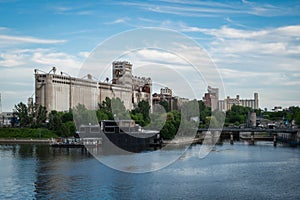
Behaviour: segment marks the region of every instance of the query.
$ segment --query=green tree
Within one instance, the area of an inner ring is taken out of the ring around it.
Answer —
[[[78,128],[82,125],[95,125],[99,124],[96,114],[96,111],[92,110],[88,110],[83,104],[78,104],[73,110],[73,114],[74,120],[76,124],[77,128]]]
[[[295,115],[295,123],[298,125],[300,125],[300,111],[298,111]]]
[[[237,105],[233,105],[230,110],[227,111],[226,114],[225,122],[228,124],[232,124],[239,125],[247,122],[248,114],[251,110],[251,108],[247,107],[239,106]]]
[[[35,105],[33,108],[31,115],[34,116],[29,118],[33,118],[33,121],[31,126],[35,128],[38,128],[43,126],[46,122],[47,116],[47,112],[46,107],[38,105]]]
[[[199,117],[200,121],[199,126],[202,127],[208,127],[210,122],[208,119],[211,119],[209,118],[211,115],[211,108],[206,106],[205,105],[203,101],[199,100],[198,102],[199,106],[199,111],[200,115]]]
[[[127,120],[131,119],[130,116],[129,112],[126,109],[124,105],[124,102],[119,99],[121,98],[112,98],[111,101],[111,112],[112,112],[115,119],[123,120]]]
[[[19,122],[21,127],[29,127],[31,125],[32,121],[32,117],[30,116],[29,115],[27,105],[21,102],[19,104],[15,105],[15,112],[18,118],[19,118]]]
[[[160,131],[160,133],[164,139],[173,139],[177,133],[179,127],[181,122],[181,114],[177,111],[172,111],[168,113],[167,113],[166,121],[163,127]]]
[[[170,106],[169,103],[165,100],[160,100],[159,104],[164,107],[165,111],[166,112],[170,112],[171,108],[170,110]]]
[[[149,115],[150,111],[150,107],[149,102],[143,100],[139,102],[136,108],[131,111],[131,118],[137,123],[144,127],[150,123],[150,117]]]
[[[67,123],[65,122],[73,121],[73,113],[71,112],[64,112],[61,117],[62,123]]]
[[[63,131],[64,133],[63,126],[63,125],[60,114],[56,111],[54,110],[49,113],[49,120],[48,127],[49,129],[54,131],[58,136],[63,136]]]

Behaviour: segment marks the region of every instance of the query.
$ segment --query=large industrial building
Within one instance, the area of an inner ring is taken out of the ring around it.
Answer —
[[[72,77],[65,73],[56,74],[56,70],[54,67],[48,74],[37,69],[35,71],[35,101],[37,105],[45,106],[48,111],[54,110],[61,111],[66,111],[72,109],[79,104],[83,104],[87,109],[97,109],[100,102],[104,101],[106,97],[113,98],[120,98],[124,103],[126,109],[131,109],[142,100],[152,102],[152,83],[151,78],[137,77],[132,75],[132,64],[126,61],[116,61],[112,63],[112,82],[102,82],[94,81],[91,75],[87,75],[87,79]]]
[[[228,96],[227,98],[223,100],[219,100],[218,103],[219,110],[224,111],[230,110],[233,105],[237,105],[245,107],[249,107],[253,109],[257,109],[259,108],[258,99],[258,93],[254,93],[254,99],[240,99],[240,96],[238,95],[236,95],[236,98],[232,98]]]
[[[204,94],[203,101],[207,107],[211,107],[212,111],[217,110],[218,108],[218,110],[226,112],[226,111],[230,110],[233,105],[237,105],[245,107],[249,107],[253,109],[258,109],[259,107],[258,93],[254,93],[254,99],[240,99],[240,95],[236,95],[236,98],[232,98],[228,96],[227,97],[227,98],[223,100],[219,100],[219,92],[218,88],[213,88],[209,86],[208,87],[208,92]]]

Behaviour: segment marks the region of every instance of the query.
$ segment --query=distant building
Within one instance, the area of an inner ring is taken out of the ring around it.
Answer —
[[[219,90],[218,88],[214,88],[210,86],[208,86],[207,90],[208,92],[204,94],[203,98],[202,99],[204,103],[207,107],[210,107],[212,111],[217,110],[224,111],[224,112],[231,109],[232,105],[237,105],[245,107],[249,107],[254,109],[258,109],[259,108],[258,103],[258,93],[254,93],[254,99],[240,99],[240,97],[238,94],[235,99],[228,96],[227,98],[223,100],[219,100]]]
[[[0,114],[0,127],[11,127],[12,125],[12,121],[14,117],[14,116],[13,112],[3,112],[1,113]]]
[[[219,93],[219,89],[217,88],[213,88],[210,86],[209,85],[207,90],[208,92],[204,94],[203,100],[204,104],[208,107],[211,107],[212,112],[213,111],[218,109]]]
[[[258,93],[254,93],[254,99],[240,99],[240,96],[238,95],[237,94],[236,98],[232,98],[228,96],[227,98],[223,100],[219,100],[218,102],[218,106],[219,110],[224,111],[230,110],[233,105],[237,105],[245,107],[249,107],[253,109],[258,109],[259,107]]]
[[[175,110],[180,111],[183,103],[189,101],[189,99],[185,98],[177,97],[179,96],[174,96],[172,95],[172,91],[170,88],[166,87],[165,88],[161,88],[160,93],[161,94],[154,93],[152,96],[152,106],[154,110],[153,110],[155,113],[155,105],[159,104],[161,101],[165,101],[168,103],[170,111],[171,110]]]
[[[151,105],[152,99],[151,93],[152,89],[152,83],[151,78],[135,77],[132,74],[132,64],[126,61],[116,61],[112,63],[112,83],[108,83],[108,79],[104,82],[100,82],[93,80],[91,75],[87,75],[87,79],[72,77],[65,73],[57,74],[55,68],[48,73],[42,72],[39,70],[35,70],[35,101],[37,105],[45,106],[48,112],[52,110],[63,111],[70,110],[79,104],[83,104],[89,109],[94,109],[98,108],[98,103],[104,101],[106,97],[113,98],[120,98],[124,103],[126,109],[131,109],[142,100],[147,100]]]

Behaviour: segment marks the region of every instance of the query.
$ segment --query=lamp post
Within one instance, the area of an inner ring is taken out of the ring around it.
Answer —
[[[71,113],[72,107],[72,89],[71,91],[72,87],[71,89],[72,82],[72,78],[69,74],[65,72],[61,72],[61,75],[65,74],[66,75],[69,77],[69,110]]]

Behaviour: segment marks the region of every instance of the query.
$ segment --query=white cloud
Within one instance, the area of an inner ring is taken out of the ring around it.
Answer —
[[[25,36],[16,36],[4,35],[0,35],[0,44],[7,44],[28,43],[45,44],[51,44],[64,43],[67,41],[65,40],[44,39]]]
[[[64,71],[73,76],[76,76],[81,66],[82,57],[78,57],[62,52],[57,51],[52,49],[43,49],[39,48],[37,49],[23,49],[7,50],[0,53],[0,69],[1,67],[0,79],[1,91],[3,99],[2,103],[3,105],[3,110],[8,111],[12,110],[12,106],[20,102],[26,102],[27,98],[31,96],[34,92],[34,83],[33,70],[36,68],[48,72],[54,65],[58,71]]]
[[[79,52],[78,55],[84,58],[88,58],[88,56],[89,56],[91,52],[85,52],[87,51],[83,52]]]
[[[219,54],[226,55],[239,55],[243,54],[247,56],[252,55],[257,55],[266,54],[274,56],[274,55],[278,55],[282,57],[289,55],[300,55],[300,25],[289,26],[285,26],[274,28],[268,28],[254,31],[250,30],[237,29],[224,26],[218,29],[208,29],[196,27],[189,27],[182,23],[180,23],[181,30],[184,32],[199,32],[210,36],[214,36],[214,38],[210,44],[209,48],[209,52],[214,55]]]
[[[269,4],[265,3],[256,3],[248,1],[238,2],[233,2],[221,3],[210,1],[190,1],[178,0],[176,1],[162,0],[168,2],[168,4],[154,4],[135,2],[120,2],[119,4],[127,6],[132,6],[144,10],[157,13],[163,13],[183,16],[204,17],[214,17],[228,15],[246,15],[269,16],[276,16],[295,15],[299,15],[299,5],[290,6],[289,8],[282,8],[281,4],[275,2],[274,5]]]
[[[127,24],[130,19],[131,18],[125,17],[116,19],[113,21],[105,23],[106,24],[119,24],[123,23]]]
[[[34,68],[32,67],[37,66],[52,66],[68,68],[73,69],[79,69],[81,65],[81,60],[78,58],[72,55],[65,53],[56,51],[52,49],[43,49],[40,48],[36,49],[20,49],[10,50],[0,53],[0,67],[17,67],[21,66]]]

